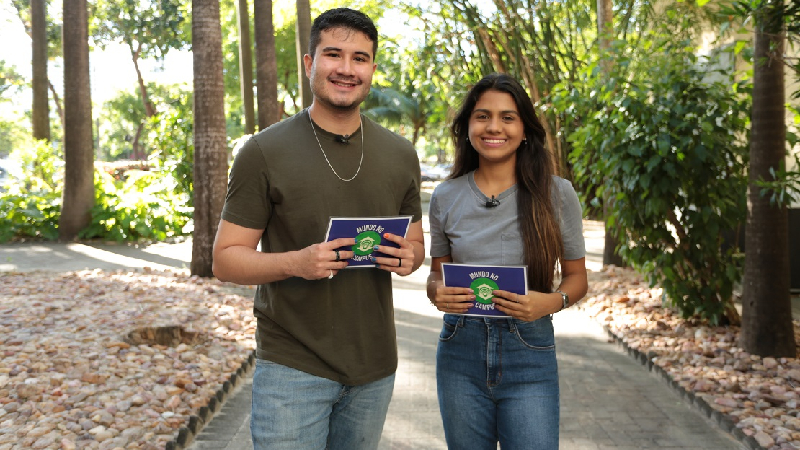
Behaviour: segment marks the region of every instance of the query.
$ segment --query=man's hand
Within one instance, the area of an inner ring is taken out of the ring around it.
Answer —
[[[399,249],[389,246],[375,246],[375,250],[383,253],[388,256],[382,257],[373,257],[372,260],[377,264],[379,268],[403,276],[411,274],[414,270],[414,247],[409,241],[400,236],[389,233],[384,233],[383,238],[399,245]]]
[[[354,252],[349,250],[337,250],[341,247],[352,247],[355,243],[355,238],[339,238],[332,241],[314,244],[296,252],[293,256],[291,272],[294,276],[301,277],[307,280],[315,280],[328,278],[332,278],[337,274],[339,270],[346,268],[348,264],[346,260],[354,256]]]

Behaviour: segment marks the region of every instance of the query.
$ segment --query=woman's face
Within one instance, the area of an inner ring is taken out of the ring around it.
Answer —
[[[524,137],[524,126],[514,99],[510,94],[494,90],[488,90],[480,96],[469,118],[468,131],[468,137],[473,147],[478,153],[482,162],[484,161],[493,163],[509,161],[515,161],[516,152]]]

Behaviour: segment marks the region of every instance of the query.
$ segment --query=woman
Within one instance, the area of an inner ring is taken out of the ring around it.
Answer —
[[[552,315],[578,301],[588,292],[581,208],[571,183],[553,174],[552,158],[544,146],[545,133],[527,93],[517,80],[505,74],[490,74],[471,88],[451,127],[456,151],[452,175],[434,191],[429,210],[432,260],[427,292],[432,304],[445,313],[437,353],[437,389],[448,448],[459,450],[496,450],[498,441],[503,450],[525,449],[558,450],[559,392]],[[527,265],[529,294],[521,295],[495,289],[494,307],[511,318],[494,318],[463,315],[473,303],[474,295],[469,288],[443,287],[442,262],[482,265]],[[557,262],[560,266],[561,280],[558,289],[553,290]]]

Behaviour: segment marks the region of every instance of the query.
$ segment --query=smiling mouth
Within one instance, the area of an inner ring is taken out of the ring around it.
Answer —
[[[348,88],[354,87],[359,84],[361,84],[354,81],[334,80],[330,80],[331,82],[332,83],[338,86]]]
[[[486,144],[495,145],[497,145],[505,143],[507,141],[504,139],[484,139],[486,138],[482,139]]]

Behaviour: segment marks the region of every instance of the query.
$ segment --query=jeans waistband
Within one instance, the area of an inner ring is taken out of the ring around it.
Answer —
[[[482,324],[488,326],[494,326],[514,330],[518,324],[524,324],[532,322],[526,322],[519,319],[509,318],[483,317],[476,316],[454,315],[448,314],[449,316],[457,318],[456,326],[463,326],[467,324]],[[552,320],[552,316],[548,315],[541,318],[534,322],[545,320]]]

